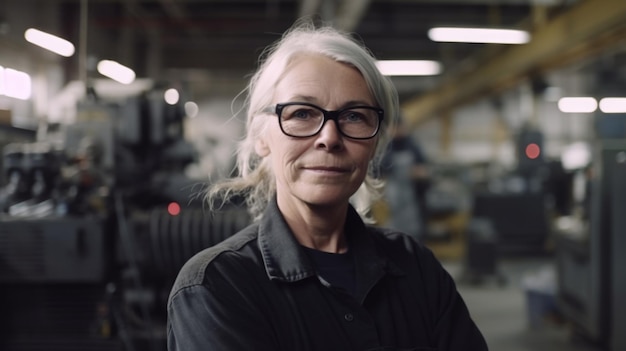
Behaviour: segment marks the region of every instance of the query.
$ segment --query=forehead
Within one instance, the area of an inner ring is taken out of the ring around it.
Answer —
[[[296,98],[326,104],[336,102],[340,103],[344,100],[355,101],[371,104],[375,101],[362,74],[354,67],[348,64],[336,61],[331,58],[313,53],[312,55],[300,55],[294,58],[286,68],[282,78],[278,81],[274,95],[276,102],[292,101]]]

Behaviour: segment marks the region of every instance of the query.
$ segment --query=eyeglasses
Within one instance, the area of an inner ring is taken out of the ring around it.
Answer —
[[[379,108],[371,106],[354,106],[343,109],[332,111],[325,110],[313,104],[301,102],[290,102],[276,104],[275,112],[279,119],[279,124],[282,131],[285,135],[293,137],[309,137],[318,134],[328,120],[334,120],[340,133],[345,136],[354,139],[369,139],[374,137],[378,133],[381,122],[384,117],[384,111]]]

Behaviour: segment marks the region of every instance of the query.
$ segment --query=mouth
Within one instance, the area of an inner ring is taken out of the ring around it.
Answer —
[[[309,171],[332,174],[333,173],[348,173],[349,169],[341,167],[320,166],[313,166],[309,167],[304,167],[305,170]]]

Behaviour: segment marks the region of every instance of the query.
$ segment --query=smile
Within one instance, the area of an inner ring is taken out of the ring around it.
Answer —
[[[318,172],[325,173],[345,173],[349,172],[349,170],[345,168],[335,167],[328,167],[321,166],[317,167],[305,167],[304,169],[308,171]]]

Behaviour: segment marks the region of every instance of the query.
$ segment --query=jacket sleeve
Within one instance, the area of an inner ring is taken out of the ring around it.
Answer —
[[[434,317],[434,333],[438,350],[457,351],[471,350],[474,351],[487,351],[488,347],[482,334],[472,319],[468,309],[457,289],[453,279],[429,250],[426,249],[422,256],[426,258],[426,265],[428,272],[432,275],[429,280],[433,283],[427,286],[429,298],[431,302],[431,312]]]
[[[226,277],[213,275],[211,279],[202,284],[192,285],[182,288],[173,294],[168,304],[168,318],[167,343],[169,351],[244,350],[274,350],[278,349],[274,343],[274,335],[258,305],[254,300],[254,294],[246,288],[238,288],[236,283]]]

